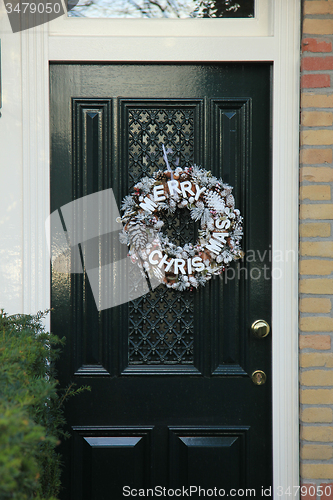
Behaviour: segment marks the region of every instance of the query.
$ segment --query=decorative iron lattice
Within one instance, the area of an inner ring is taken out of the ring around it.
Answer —
[[[179,292],[171,291],[161,286],[144,297],[132,302],[130,306],[129,320],[130,324],[129,347],[129,364],[165,364],[193,364],[193,301],[191,292],[185,292],[182,297]]]
[[[194,336],[193,305],[193,292],[177,292],[160,285],[158,288],[144,296],[129,303],[129,348],[128,361],[129,365],[171,365],[180,364],[193,365]],[[182,166],[190,166],[194,161],[194,110],[189,108],[152,108],[128,109],[128,140],[130,189],[145,175],[151,176],[154,171],[165,168],[162,149],[162,145],[172,150],[168,162],[176,164],[178,160]],[[195,227],[186,210],[177,210],[173,216],[164,218],[164,232],[174,241],[181,245],[194,240],[195,234]],[[134,290],[139,284],[136,278],[131,281]]]
[[[172,150],[172,154],[168,155],[170,164],[178,160],[182,166],[192,166],[194,159],[193,155],[194,129],[194,112],[193,108],[176,109],[172,107],[163,109],[159,108],[134,108],[128,110],[129,158],[129,163],[130,189],[134,186],[143,175],[151,176],[153,172],[161,168],[164,169],[165,165],[163,158],[162,145]]]

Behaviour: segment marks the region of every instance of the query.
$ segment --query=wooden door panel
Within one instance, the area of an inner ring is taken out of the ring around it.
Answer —
[[[129,428],[106,427],[102,428],[86,427],[73,427],[73,455],[74,459],[72,493],[72,498],[79,498],[83,500],[109,500],[111,494],[116,498],[120,498],[122,494],[118,484],[127,485],[132,488],[147,488],[151,483],[150,477],[151,463],[151,434],[152,428]]]
[[[71,128],[72,146],[71,150],[73,199],[77,199],[108,188],[109,182],[109,167],[111,159],[111,141],[112,99],[80,99],[72,97],[70,101],[71,113]],[[81,377],[107,375],[112,373],[112,363],[111,348],[109,332],[110,326],[106,318],[102,322],[97,310],[87,275],[85,274],[72,274],[71,281],[72,288],[71,301],[73,322],[72,327],[71,371],[73,375]]]
[[[261,341],[250,335],[250,324],[260,317],[270,322],[271,306],[271,283],[265,267],[270,270],[269,247],[271,240],[270,96],[270,64],[191,65],[51,65],[51,116],[52,144],[51,171],[52,211],[75,199],[112,188],[119,207],[122,200],[142,177],[164,167],[162,145],[173,150],[170,156],[184,166],[199,164],[232,186],[237,206],[244,217],[244,236],[242,245],[247,254],[256,253],[255,257],[232,267],[233,272],[212,280],[203,288],[190,292],[177,292],[162,286],[126,304],[98,312],[86,273],[62,276],[54,270],[52,276],[52,330],[67,337],[66,349],[59,364],[59,378],[64,385],[71,381],[90,385],[93,390],[68,403],[67,418],[74,437],[73,445],[63,444],[65,459],[76,472],[71,478],[66,469],[64,499],[95,498],[95,490],[101,499],[116,480],[118,491],[126,484],[168,485],[189,483],[230,488],[270,485],[272,468],[271,435],[271,337]],[[183,209],[164,221],[170,238],[182,243],[195,240],[198,229]],[[138,452],[145,465],[140,473],[130,467],[126,476],[117,473],[108,478],[108,464],[116,469],[127,456],[130,464]],[[265,370],[269,381],[262,387],[255,386],[249,377],[255,369]],[[114,446],[120,436],[129,446]],[[132,276],[132,288],[138,287],[137,276]],[[82,244],[80,258],[85,259],[85,248]],[[254,455],[258,457],[258,464],[249,459]],[[122,255],[112,255],[111,259],[120,259]]]
[[[218,489],[222,488],[227,491],[233,488],[237,489],[245,486],[248,473],[247,460],[246,461],[248,447],[247,434],[250,428],[234,427],[229,428],[225,427],[172,428],[169,429],[170,447],[169,463],[170,471],[170,484],[174,488],[189,487],[193,485],[212,490],[212,485]],[[200,497],[199,492],[194,492],[193,498]]]

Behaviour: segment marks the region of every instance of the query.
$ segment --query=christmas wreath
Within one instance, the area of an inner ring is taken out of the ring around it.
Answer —
[[[133,263],[139,265],[150,277],[154,277],[167,286],[181,291],[195,288],[206,283],[212,276],[221,274],[230,262],[245,256],[240,246],[242,235],[242,218],[239,210],[235,208],[235,203],[231,187],[215,177],[208,171],[195,165],[188,167],[171,169],[165,152],[164,156],[168,168],[164,171],[160,170],[154,173],[152,177],[143,177],[134,187],[134,192],[124,198],[121,208],[124,213],[120,220],[123,224],[123,229],[120,235],[120,242],[129,246],[129,255]],[[176,245],[162,231],[164,223],[160,216],[173,214],[177,207],[183,209],[187,208],[193,221],[200,221],[197,243],[188,242],[183,246]]]

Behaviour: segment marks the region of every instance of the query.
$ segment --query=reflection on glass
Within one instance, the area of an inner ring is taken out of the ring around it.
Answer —
[[[72,17],[111,18],[199,18],[249,18],[254,16],[254,0],[68,0],[68,15]]]

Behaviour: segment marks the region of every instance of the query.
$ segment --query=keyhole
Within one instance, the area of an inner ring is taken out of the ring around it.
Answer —
[[[253,372],[251,377],[254,384],[259,385],[263,385],[266,381],[266,375],[263,371],[259,370]]]

